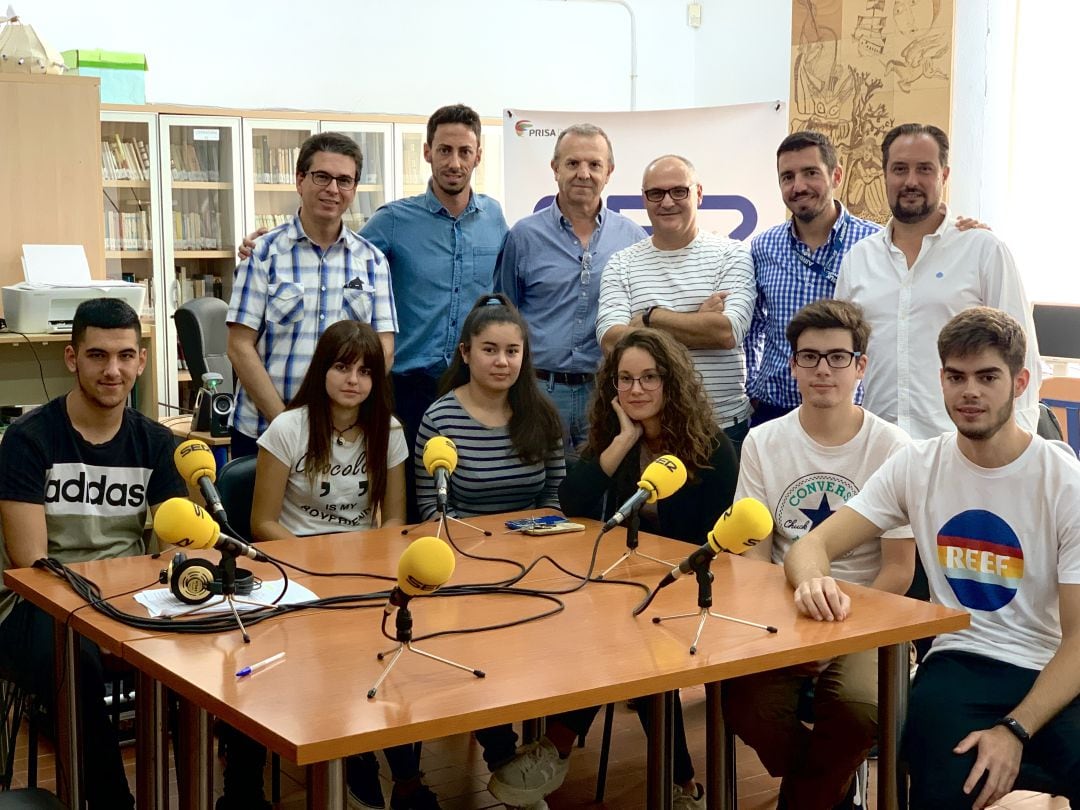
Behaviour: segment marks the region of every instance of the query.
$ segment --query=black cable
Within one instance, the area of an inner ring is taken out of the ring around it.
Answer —
[[[46,403],[51,400],[44,377],[43,366],[31,339],[27,334],[11,329],[9,324],[7,331],[17,334],[23,337],[33,354],[39,370],[39,375],[45,396]]]

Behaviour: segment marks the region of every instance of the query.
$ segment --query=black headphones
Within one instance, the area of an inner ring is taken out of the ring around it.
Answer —
[[[187,604],[196,605],[204,603],[214,596],[222,593],[221,575],[218,566],[207,560],[199,558],[189,558],[182,552],[177,551],[171,559],[168,567],[159,572],[158,582],[168,586],[172,594],[181,601]],[[235,591],[237,595],[248,596],[261,585],[262,581],[254,576],[253,572],[247,569],[236,568]]]

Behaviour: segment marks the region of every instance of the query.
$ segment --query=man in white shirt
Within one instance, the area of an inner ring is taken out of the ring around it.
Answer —
[[[954,429],[942,401],[932,362],[935,336],[950,318],[965,308],[980,305],[1002,309],[1017,319],[1027,331],[1028,352],[1025,364],[1031,376],[1029,386],[1017,403],[1016,414],[1022,426],[1034,431],[1038,418],[1039,363],[1031,310],[1013,258],[1004,243],[988,229],[960,232],[941,197],[948,177],[949,138],[937,126],[905,123],[891,130],[883,140],[882,153],[887,195],[893,217],[885,229],[857,243],[841,264],[835,296],[860,304],[874,331],[868,353],[875,358],[864,379],[865,407],[921,440]]]
[[[792,354],[788,364],[802,402],[798,409],[752,429],[745,440],[735,498],[753,497],[770,507],[775,529],[769,538],[745,555],[781,564],[792,546],[843,506],[890,456],[911,441],[900,429],[855,405],[852,397],[869,364],[866,351],[870,330],[857,306],[834,299],[820,299],[796,311],[785,330]],[[851,806],[855,771],[873,746],[877,728],[877,650],[872,650],[726,681],[723,692],[725,718],[736,733],[755,750],[772,776],[782,776],[779,807],[820,810]],[[915,552],[908,527],[900,527],[870,538],[837,562],[833,573],[839,579],[902,594],[911,582]],[[801,723],[799,700],[809,684],[813,684],[813,730]]]
[[[908,445],[891,458],[844,508],[794,546],[784,563],[799,611],[817,620],[842,621],[851,613],[852,601],[830,574],[830,563],[886,529],[909,522],[936,602],[971,613],[970,628],[938,636],[913,683],[903,749],[911,771],[912,808],[983,808],[1026,781],[1034,765],[1050,776],[1075,807],[1080,805],[1080,466],[1069,447],[1031,434],[1014,422],[1014,403],[1028,387],[1031,375],[1023,367],[1027,341],[1017,320],[998,310],[976,306],[950,319],[938,337],[941,385],[947,410],[957,431]]]
[[[644,171],[642,194],[654,235],[614,254],[605,267],[601,281],[596,335],[606,353],[630,330],[644,326],[666,331],[688,348],[712,402],[717,421],[738,449],[747,430],[750,405],[745,389],[746,363],[742,346],[752,318],[757,293],[749,248],[743,243],[698,229],[697,212],[704,193],[691,163],[684,157],[668,155],[655,159]]]

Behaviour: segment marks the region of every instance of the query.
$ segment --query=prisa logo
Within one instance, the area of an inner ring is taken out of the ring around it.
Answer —
[[[532,122],[526,119],[522,119],[515,124],[515,132],[520,137],[554,137],[558,134],[556,130],[551,128],[538,128],[533,126]]]

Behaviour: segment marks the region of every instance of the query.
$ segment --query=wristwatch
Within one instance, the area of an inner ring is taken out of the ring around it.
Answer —
[[[642,318],[642,322],[645,327],[650,327],[650,322],[653,311],[658,308],[656,305],[654,305],[647,308],[644,313]]]
[[[1026,729],[1016,720],[1010,716],[1005,716],[995,722],[994,726],[1003,726],[1009,730],[1024,746],[1030,741],[1030,736]]]

